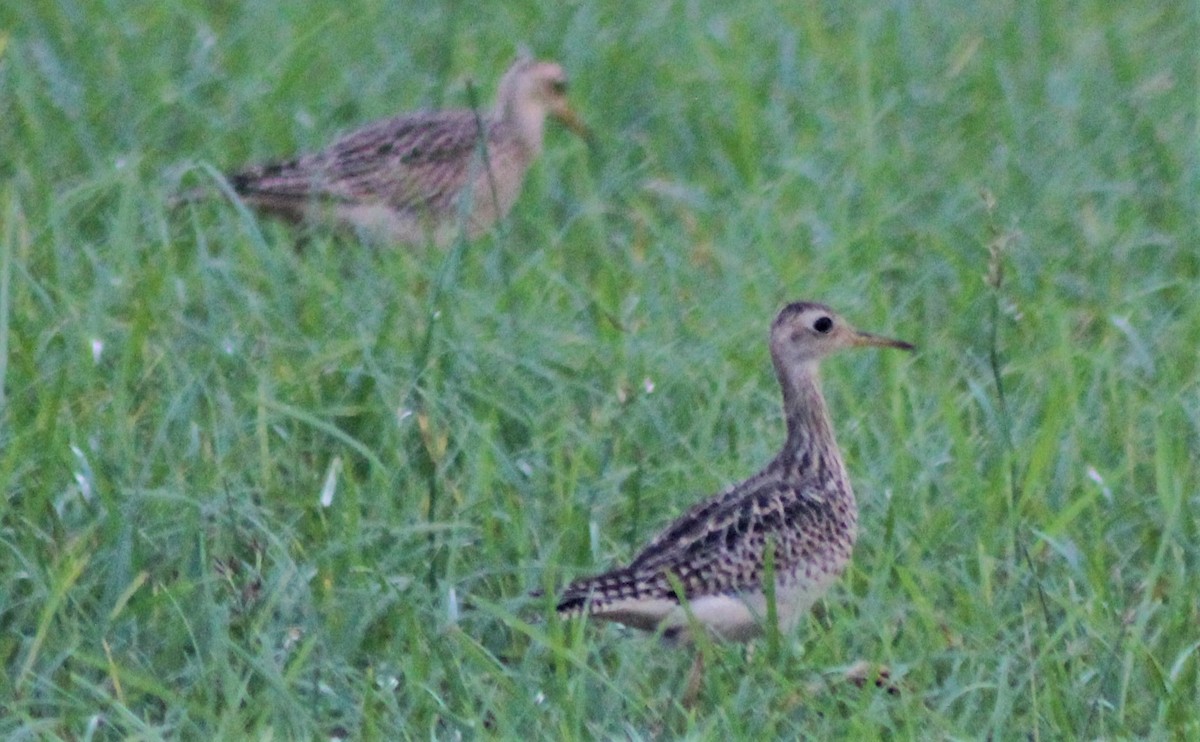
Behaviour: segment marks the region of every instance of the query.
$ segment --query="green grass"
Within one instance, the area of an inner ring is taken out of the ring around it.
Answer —
[[[1200,736],[1200,476],[1200,9],[1193,3],[730,3],[450,3],[431,11],[385,3],[6,3],[0,11],[0,652],[0,736],[13,739],[421,737],[604,738],[1192,738]],[[557,622],[525,594],[619,562],[685,506],[761,466],[783,436],[765,329],[783,301],[824,299],[861,326],[918,343],[917,356],[873,351],[829,361],[824,380],[864,516],[852,569],[802,628],[773,647],[712,647],[699,705],[686,711],[678,703],[691,657],[617,628]],[[374,250],[318,233],[297,253],[297,233],[219,202],[171,213],[168,196],[217,170],[318,145],[355,124],[420,105],[464,104],[468,79],[488,96],[519,41],[569,67],[576,105],[599,135],[594,152],[556,128],[508,223],[460,251]],[[860,660],[889,666],[899,694],[839,680]],[[992,245],[1004,280],[987,282]]]

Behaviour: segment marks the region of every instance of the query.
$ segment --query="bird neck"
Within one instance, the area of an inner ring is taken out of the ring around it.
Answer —
[[[786,369],[776,360],[776,369],[783,392],[787,437],[784,447],[773,463],[788,478],[795,477],[812,485],[804,490],[806,496],[822,503],[822,515],[831,520],[836,539],[829,546],[843,563],[848,559],[857,535],[858,511],[849,478],[837,444],[827,407],[821,391],[816,360]]]
[[[529,157],[536,157],[540,152],[542,144],[547,113],[543,107],[536,105],[521,105],[519,101],[513,98],[501,99],[495,116],[506,126],[510,127],[516,132],[518,140]]]
[[[776,360],[776,369],[783,394],[783,404],[787,430],[787,439],[783,453],[789,458],[805,459],[803,453],[823,455],[830,451],[836,457],[838,451],[828,410],[822,394],[816,361],[810,361],[796,367],[785,368]]]

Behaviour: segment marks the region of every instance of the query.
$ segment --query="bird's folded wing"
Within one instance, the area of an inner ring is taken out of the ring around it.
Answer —
[[[444,111],[412,114],[381,121],[347,135],[322,151],[291,160],[254,167],[230,177],[235,191],[246,197],[367,203],[381,203],[401,211],[446,208],[466,184],[474,152],[478,151],[480,133],[477,119],[472,111]]]

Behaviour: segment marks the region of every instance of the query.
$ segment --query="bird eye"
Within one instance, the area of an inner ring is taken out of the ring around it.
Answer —
[[[827,316],[821,316],[814,321],[813,329],[822,334],[828,333],[832,328],[833,324],[832,320]]]
[[[568,86],[568,81],[559,79],[551,81],[550,86],[553,93],[557,95],[563,95],[567,92]]]

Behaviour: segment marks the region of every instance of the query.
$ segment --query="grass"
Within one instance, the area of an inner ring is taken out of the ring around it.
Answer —
[[[1200,13],[1194,3],[750,3],[695,2],[617,4],[449,3],[427,10],[371,2],[6,4],[0,12],[0,627],[0,733],[7,738],[472,737],[1195,738],[1200,731],[1200,611],[1193,576],[1200,567],[1200,219]],[[862,353],[828,362],[825,383],[864,516],[853,568],[801,629],[772,648],[715,647],[697,708],[678,705],[691,657],[615,628],[554,621],[526,593],[621,561],[678,511],[764,463],[783,435],[764,336],[776,308],[791,298],[825,299],[862,327],[917,342],[919,354]],[[572,70],[575,102],[600,137],[594,152],[556,129],[508,223],[458,252],[374,250],[318,233],[298,253],[295,232],[220,202],[171,213],[169,194],[222,168],[316,146],[357,123],[422,105],[463,104],[469,79],[487,96],[519,40]],[[899,693],[839,679],[858,661],[888,665]]]

